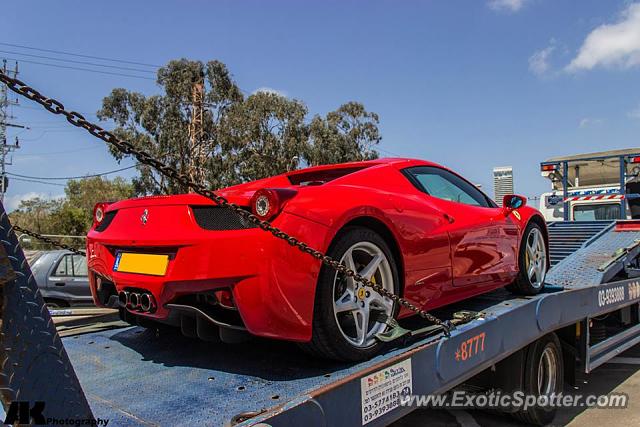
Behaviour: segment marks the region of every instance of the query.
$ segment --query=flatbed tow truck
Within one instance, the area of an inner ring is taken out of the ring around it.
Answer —
[[[517,297],[502,289],[440,310],[436,314],[446,319],[463,310],[480,313],[475,319],[454,329],[449,337],[438,334],[407,342],[397,342],[389,351],[365,362],[354,364],[335,363],[310,358],[290,343],[258,340],[236,345],[205,343],[169,332],[148,330],[137,327],[117,328],[59,338],[54,331],[50,336],[51,361],[43,360],[40,339],[49,332],[37,328],[53,326],[39,295],[31,290],[30,274],[18,241],[0,204],[0,240],[16,276],[12,281],[0,262],[0,276],[8,277],[0,288],[4,293],[2,372],[0,382],[6,412],[8,399],[55,401],[58,414],[72,409],[80,414],[84,397],[94,418],[110,419],[110,425],[145,426],[149,425],[328,426],[388,425],[417,408],[398,405],[398,394],[442,394],[464,383],[512,391],[525,388],[524,372],[531,363],[540,363],[525,355],[536,343],[553,333],[560,340],[563,358],[557,362],[567,382],[574,383],[610,358],[640,342],[640,220],[549,223],[552,266],[548,274],[544,293],[531,297]],[[30,333],[10,338],[11,316],[17,316]],[[43,387],[43,375],[49,380]],[[54,378],[61,370],[65,375]]]

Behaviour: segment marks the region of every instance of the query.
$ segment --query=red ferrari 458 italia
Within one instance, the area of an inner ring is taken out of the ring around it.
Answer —
[[[235,214],[200,195],[184,195],[147,197],[97,205],[87,244],[89,275],[93,297],[97,306],[119,303],[122,316],[131,323],[145,325],[162,323],[180,326],[184,334],[205,339],[233,340],[242,331],[264,337],[296,341],[317,355],[342,360],[359,360],[374,355],[382,345],[375,336],[388,328],[379,313],[402,318],[412,314],[376,292],[335,271]],[[242,206],[300,240],[338,260],[365,277],[422,308],[429,310],[505,286],[518,293],[533,295],[542,289],[548,264],[547,231],[540,212],[526,205],[526,198],[515,195],[506,196],[502,208],[471,183],[449,169],[427,161],[404,159],[382,159],[370,161],[313,167],[223,189],[217,193]]]

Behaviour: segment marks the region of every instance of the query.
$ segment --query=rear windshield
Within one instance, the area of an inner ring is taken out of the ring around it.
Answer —
[[[320,185],[363,169],[370,166],[360,166],[354,167],[328,169],[324,170],[295,173],[287,176],[292,185],[299,185],[303,186],[308,185]]]
[[[37,261],[44,253],[45,252],[41,251],[26,250],[25,252],[24,250],[25,257],[29,266],[33,266]]]

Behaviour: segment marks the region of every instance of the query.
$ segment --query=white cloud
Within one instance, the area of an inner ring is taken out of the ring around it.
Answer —
[[[599,125],[603,123],[603,120],[599,118],[588,118],[588,117],[580,120],[579,125],[580,128],[585,128],[589,126]]]
[[[260,87],[252,92],[252,94],[255,94],[260,92],[265,93],[272,94],[284,97],[288,97],[287,96],[286,92],[269,87]]]
[[[488,7],[495,11],[499,11],[516,12],[520,10],[528,0],[489,0]]]
[[[628,112],[628,114],[627,114],[629,118],[640,120],[640,106],[639,104],[636,108]]]
[[[56,199],[64,197],[62,194],[58,195],[54,195],[43,193],[31,192],[26,193],[11,195],[5,195],[3,205],[6,211],[10,212],[17,209],[22,201],[27,200],[38,197],[42,199],[49,200]]]
[[[550,67],[549,60],[556,47],[553,41],[552,41],[551,45],[545,48],[535,52],[529,58],[529,70],[534,74],[539,76],[544,74],[548,71]]]
[[[590,70],[597,66],[628,68],[640,65],[640,3],[633,3],[622,13],[619,21],[613,24],[603,24],[592,31],[586,38],[577,55],[565,69],[569,72],[575,72],[581,70]]]

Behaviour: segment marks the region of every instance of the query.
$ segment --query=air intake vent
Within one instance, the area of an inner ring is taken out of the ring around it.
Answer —
[[[112,221],[116,215],[118,211],[109,211],[104,214],[104,218],[102,222],[97,226],[95,227],[95,231],[101,232],[105,231]]]
[[[227,208],[215,206],[191,206],[197,224],[204,229],[209,230],[234,230],[254,228],[256,226],[239,216],[231,210]]]

